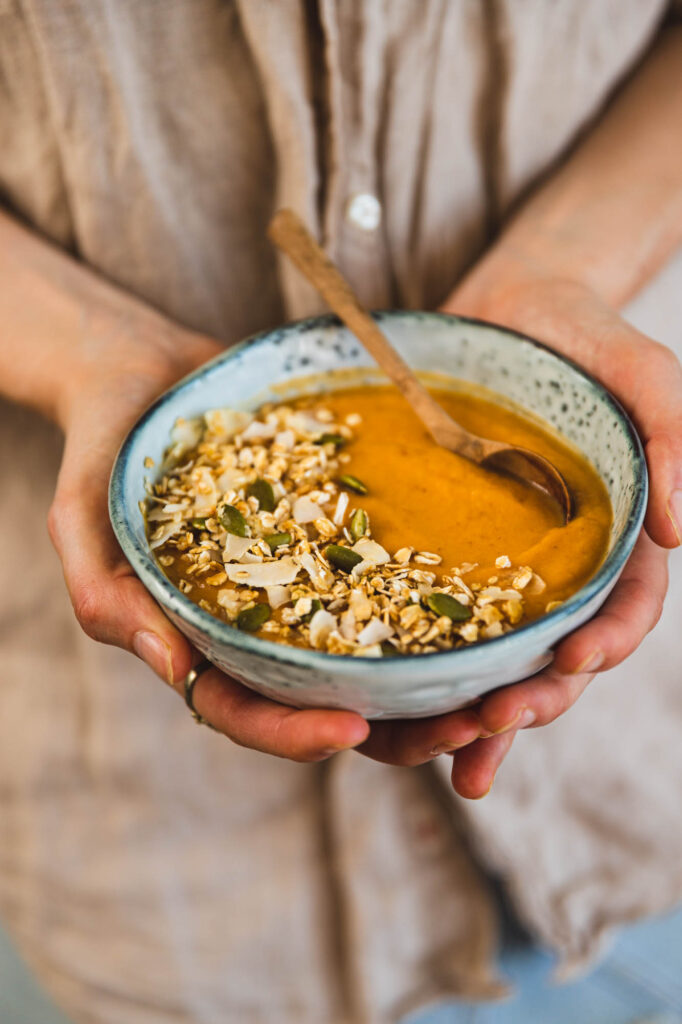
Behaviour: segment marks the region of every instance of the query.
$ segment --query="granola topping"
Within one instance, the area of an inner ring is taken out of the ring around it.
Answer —
[[[464,581],[477,565],[444,566],[440,554],[412,548],[407,528],[403,546],[389,552],[372,533],[372,523],[361,502],[373,486],[344,471],[355,434],[362,426],[361,416],[351,413],[340,422],[322,404],[303,409],[285,405],[263,407],[256,415],[228,409],[211,410],[197,420],[177,420],[158,481],[148,483],[144,508],[150,544],[159,563],[181,591],[213,614],[238,628],[278,641],[337,654],[376,657],[445,651],[508,633],[524,619],[524,593],[542,593],[544,582],[530,567],[515,565],[502,553],[487,583]]]

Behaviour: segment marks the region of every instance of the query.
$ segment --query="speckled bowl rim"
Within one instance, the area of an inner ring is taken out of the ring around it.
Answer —
[[[588,384],[601,399],[606,401],[629,441],[635,481],[631,507],[621,534],[595,575],[559,607],[507,634],[455,650],[434,652],[411,657],[376,658],[333,654],[289,646],[241,632],[215,618],[195,604],[172,584],[156,565],[150,552],[139,544],[123,499],[126,468],[138,431],[167,403],[184,391],[189,391],[225,363],[237,357],[245,348],[269,343],[276,336],[283,339],[311,329],[343,326],[335,315],[330,314],[297,320],[276,328],[254,334],[215,357],[179,381],[152,403],[133,426],[121,446],[112,469],[109,490],[109,514],[115,534],[124,553],[144,585],[158,602],[214,641],[267,658],[297,666],[328,671],[332,663],[337,674],[353,675],[353,665],[371,663],[377,673],[394,677],[410,676],[437,658],[439,669],[447,670],[449,660],[461,675],[469,663],[473,671],[482,654],[504,656],[527,644],[531,634],[539,640],[543,633],[556,637],[556,627],[561,620],[572,618],[600,592],[609,590],[632,551],[643,524],[648,496],[648,476],[643,448],[635,427],[621,404],[601,383],[573,361],[532,337],[490,321],[436,312],[401,310],[372,312],[378,322],[395,320],[438,321],[448,324],[458,323],[493,329],[532,345],[568,366]]]

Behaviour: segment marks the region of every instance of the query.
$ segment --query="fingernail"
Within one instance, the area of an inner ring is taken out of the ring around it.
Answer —
[[[535,721],[535,714],[530,708],[522,708],[513,719],[500,728],[494,731],[491,735],[498,735],[513,729],[515,730],[527,727]]]
[[[132,645],[135,652],[158,676],[171,685],[173,684],[172,655],[170,646],[155,633],[150,631],[139,631],[133,635]]]
[[[596,649],[589,654],[577,667],[573,669],[571,674],[580,674],[586,672],[592,672],[597,670],[603,663],[605,659],[604,653],[600,649]]]
[[[677,544],[682,546],[682,490],[676,490],[671,495],[666,510],[667,514],[670,519],[677,538]]]

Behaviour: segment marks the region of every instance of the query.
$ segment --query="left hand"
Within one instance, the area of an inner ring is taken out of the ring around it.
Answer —
[[[443,311],[483,318],[528,333],[578,362],[611,390],[628,411],[637,426],[645,448],[650,478],[650,495],[644,531],[616,587],[595,618],[559,643],[552,666],[533,678],[490,693],[474,708],[485,734],[455,755],[452,778],[454,789],[464,797],[477,798],[486,794],[519,728],[548,724],[572,706],[596,673],[617,666],[635,650],[660,617],[667,586],[667,548],[677,547],[682,539],[682,368],[672,351],[641,334],[588,289],[573,281],[546,278],[538,274],[499,273],[479,280],[475,274],[448,299]],[[458,714],[471,715],[471,711],[442,717],[442,726]]]

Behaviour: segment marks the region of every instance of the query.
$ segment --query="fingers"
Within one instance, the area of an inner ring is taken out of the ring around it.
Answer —
[[[516,734],[514,731],[487,739],[480,739],[454,754],[452,772],[452,786],[459,795],[468,799],[479,799],[487,795],[493,784],[497,770],[511,747]]]
[[[201,674],[194,687],[194,706],[198,713],[238,745],[292,760],[305,762],[322,760],[340,751],[353,748],[365,740],[369,732],[369,724],[359,715],[352,712],[332,710],[298,710],[278,704],[261,696],[214,668]]]
[[[424,763],[441,753],[448,753],[474,741],[480,735],[481,725],[473,710],[466,709],[448,714],[424,719],[372,722],[369,737],[358,751],[375,760],[394,765],[413,766]]]
[[[638,540],[634,550],[615,588],[595,618],[563,641],[556,651],[553,667],[560,675],[609,669],[625,660],[659,621],[668,584],[668,554],[643,533]]]
[[[645,525],[650,537],[664,548],[672,548],[682,544],[682,427],[675,433],[671,431],[656,434],[647,441],[645,448],[650,480],[650,493]],[[682,408],[682,394],[679,401]]]
[[[192,652],[189,642],[171,623],[135,575],[119,548],[109,523],[106,501],[106,478],[101,480],[101,466],[87,473],[88,459],[82,461],[83,474],[74,472],[73,456],[66,454],[57,493],[48,520],[50,535],[62,562],[64,575],[76,616],[84,631],[95,640],[121,647],[142,657],[158,675],[168,682],[184,677],[191,667]]]

